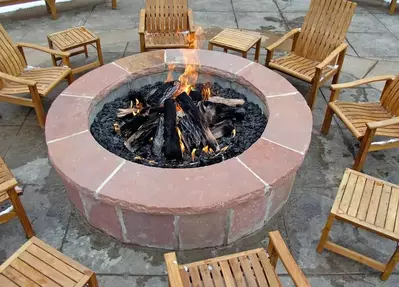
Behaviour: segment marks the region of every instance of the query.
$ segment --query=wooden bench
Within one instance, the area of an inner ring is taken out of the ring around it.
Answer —
[[[399,243],[399,186],[361,173],[347,168],[341,182],[337,195],[326,224],[323,230],[320,241],[317,248],[317,252],[321,253],[324,248],[368,266],[382,272],[381,279],[387,280],[399,260],[399,244],[397,245],[396,250],[387,264],[385,264],[354,251],[339,245],[328,240],[328,234],[335,219],[340,220],[369,231]]]
[[[270,240],[267,252],[262,248],[255,249],[225,256],[218,257],[181,265],[178,264],[175,253],[168,253],[164,255],[170,284],[171,287],[201,286],[208,287],[219,287],[224,286],[228,287],[241,286],[278,287],[282,286],[279,278],[275,270],[278,258],[280,258],[282,262],[296,286],[305,287],[310,285],[308,281],[294,260],[282,238],[278,231],[274,231],[269,233]]]
[[[34,236],[0,266],[0,287],[32,287],[57,286],[81,287],[85,286],[92,287],[98,287],[96,276],[94,272],[63,254],[35,237]]]
[[[0,7],[13,5],[31,2],[41,1],[39,0],[0,0]],[[55,2],[57,0],[45,0],[47,9],[50,14],[51,14],[53,19],[57,19],[56,5]],[[116,0],[112,0],[114,1]]]

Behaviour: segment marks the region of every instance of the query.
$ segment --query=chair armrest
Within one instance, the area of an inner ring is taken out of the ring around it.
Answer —
[[[269,233],[270,240],[274,247],[274,249],[277,253],[278,256],[281,260],[287,271],[291,277],[294,282],[296,286],[306,287],[307,286],[311,286],[307,279],[295,261],[290,252],[283,239],[278,231],[274,231]]]
[[[394,118],[378,121],[374,122],[370,122],[366,124],[369,129],[376,129],[392,125],[399,124],[399,117],[394,117]]]
[[[13,76],[5,73],[0,72],[0,78],[5,80],[22,84],[27,85],[33,87],[38,83],[35,81],[25,79],[18,77]]]
[[[338,90],[346,88],[350,88],[365,84],[375,82],[382,81],[393,80],[395,76],[391,75],[385,75],[383,76],[379,76],[368,78],[362,79],[355,81],[346,83],[338,84],[331,85],[331,89],[334,90]]]
[[[316,66],[316,69],[322,70],[323,69],[333,61],[339,54],[347,49],[348,45],[349,44],[344,43],[339,46],[332,52],[320,63]]]
[[[57,50],[55,50],[45,47],[30,43],[27,43],[19,42],[15,44],[19,47],[22,47],[29,48],[44,52],[50,54],[63,57],[69,57],[70,55],[70,53]]]
[[[195,33],[196,32],[194,24],[193,14],[191,9],[188,9],[188,28],[191,33]]]
[[[299,28],[297,28],[292,30],[283,36],[275,42],[272,44],[266,47],[266,50],[271,51],[272,51],[282,44],[287,40],[292,37],[298,33],[300,33],[301,29]]]
[[[146,11],[145,9],[141,9],[140,11],[139,28],[139,34],[144,34],[145,32],[145,23]]]
[[[175,252],[170,252],[172,253],[168,253],[164,254],[164,257],[166,265],[169,281],[171,287],[183,287],[183,283],[182,279],[180,275],[179,266],[177,262],[177,260]]]

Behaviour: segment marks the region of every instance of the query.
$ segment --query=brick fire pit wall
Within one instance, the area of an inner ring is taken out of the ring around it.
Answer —
[[[91,112],[99,102],[121,86],[147,75],[166,71],[168,64],[185,65],[180,50],[161,50],[127,57],[99,68],[83,76],[61,93],[52,105],[48,114],[45,133],[50,159],[64,182],[70,200],[90,224],[123,242],[166,249],[188,249],[226,245],[263,227],[288,199],[296,173],[302,162],[309,146],[312,126],[311,112],[301,94],[283,77],[261,65],[239,57],[223,53],[201,50],[197,52],[201,65],[200,72],[216,75],[247,88],[263,102],[268,119],[268,124],[261,138],[240,156],[211,166],[191,169],[166,169],[143,166],[123,159],[109,152],[99,145],[89,131]]]

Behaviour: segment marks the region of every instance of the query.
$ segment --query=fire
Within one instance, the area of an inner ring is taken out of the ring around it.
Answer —
[[[185,148],[184,144],[182,140],[182,135],[181,131],[177,126],[176,129],[178,134],[180,147],[180,148],[183,154],[185,152]]]
[[[202,152],[207,153],[209,152],[209,148],[210,147],[206,146],[204,148],[203,146]]]
[[[175,92],[177,96],[183,92],[190,93],[192,87],[196,85],[198,78],[198,68],[200,67],[200,63],[197,51],[195,50],[201,48],[200,41],[200,37],[204,35],[201,27],[197,27],[195,35],[196,36],[188,35],[191,49],[187,49],[181,50],[184,60],[185,70],[183,74],[179,76],[178,80],[179,80],[181,85],[179,91]],[[169,65],[168,68],[169,72],[166,81],[173,81],[173,71],[176,66],[174,65]]]
[[[209,99],[211,96],[212,95],[210,87],[204,87],[202,90],[202,96],[204,101],[210,100]]]
[[[195,156],[196,148],[194,148],[191,153],[191,157],[194,162]]]
[[[177,104],[176,107],[176,111],[179,112],[183,111],[183,110],[179,104]]]

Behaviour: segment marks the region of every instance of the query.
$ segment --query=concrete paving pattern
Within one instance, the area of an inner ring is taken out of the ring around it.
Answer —
[[[38,237],[97,272],[100,286],[167,286],[167,277],[163,260],[163,251],[123,244],[92,228],[71,205],[66,197],[64,187],[49,161],[43,130],[38,127],[34,111],[30,108],[0,103],[0,153],[14,173],[24,190],[22,201]],[[268,245],[267,231],[279,229],[296,260],[313,286],[399,286],[399,267],[395,270],[387,282],[381,282],[377,271],[330,252],[316,253],[316,246],[336,194],[339,183],[345,168],[352,165],[359,144],[347,129],[338,121],[333,121],[329,135],[321,135],[320,130],[330,92],[327,84],[320,89],[313,116],[313,132],[310,150],[298,173],[290,199],[284,207],[262,230],[227,247],[178,252],[179,262],[187,262]],[[144,0],[118,0],[118,10],[110,10],[111,1],[91,0],[84,7],[76,8],[76,0],[60,4],[59,19],[53,22],[42,8],[32,8],[35,15],[26,16],[26,11],[0,17],[2,24],[14,40],[47,45],[47,34],[82,24],[92,30],[101,38],[105,62],[109,63],[119,58],[139,52],[138,27],[139,10],[144,6]],[[358,0],[358,7],[346,38],[349,48],[340,82],[345,82],[370,76],[399,73],[399,10],[392,16],[388,15],[388,3],[376,0]],[[189,0],[189,5],[194,11],[195,23],[203,27],[205,39],[209,39],[224,27],[249,29],[263,35],[263,46],[271,43],[281,34],[301,25],[311,0]],[[396,246],[394,242],[386,240],[360,229],[338,223],[333,226],[330,236],[336,242],[384,261],[388,260]],[[364,171],[369,174],[399,184],[399,149],[369,153]],[[27,240],[17,219],[0,226],[0,264]],[[341,97],[348,100],[372,101],[378,99],[383,86],[378,82],[358,88],[344,90]],[[26,56],[30,66],[50,66],[51,62],[49,55],[27,49]],[[43,100],[46,111],[61,91],[67,86],[65,82]],[[308,85],[292,78],[285,76],[305,97],[310,89]],[[287,286],[293,286],[283,267],[279,265],[278,270]],[[92,60],[80,55],[72,59],[72,65]],[[261,63],[266,58],[262,48]],[[19,20],[22,12],[25,20]],[[96,54],[91,50],[92,58]]]

